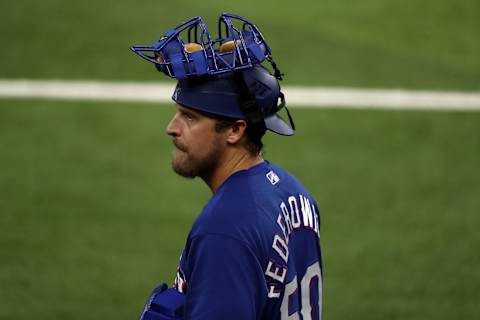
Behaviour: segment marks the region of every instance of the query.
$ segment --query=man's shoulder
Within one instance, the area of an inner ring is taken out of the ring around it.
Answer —
[[[257,252],[261,252],[263,247],[270,235],[275,233],[275,229],[274,225],[256,204],[255,197],[244,189],[235,195],[230,194],[227,192],[214,198],[205,206],[193,225],[189,237],[193,238],[202,237],[213,235],[218,239],[224,237],[236,240]]]
[[[240,213],[243,215],[250,213],[255,213],[266,210],[281,197],[283,192],[295,192],[304,189],[303,185],[291,174],[280,167],[266,161],[247,170],[243,170],[235,173],[230,176],[219,189],[206,206],[205,210],[213,213],[218,212],[224,213],[229,211],[233,214]]]
[[[247,170],[243,170],[235,173],[228,178],[207,203],[198,217],[192,229],[195,234],[213,233],[233,235],[238,234],[242,235],[268,223],[267,218],[264,213],[269,204],[270,198],[274,197],[268,189],[266,175],[268,167],[267,163],[258,165]]]
[[[300,182],[295,177],[285,170],[266,161],[258,165],[247,170],[240,171],[235,173],[227,179],[210,200],[203,209],[195,224],[195,229],[204,230],[243,230],[254,229],[259,226],[270,225],[272,221],[274,222],[280,209],[281,203],[287,201],[289,197],[308,193]]]
[[[259,208],[256,204],[255,198],[251,188],[246,184],[240,188],[226,187],[216,194],[210,200],[205,206],[197,219],[196,224],[201,224],[211,230],[226,229],[232,226],[237,226],[240,224],[254,223],[254,220],[259,218]]]
[[[223,197],[237,196],[239,190],[246,190],[253,191],[253,194],[257,194],[260,190],[269,193],[273,193],[277,189],[295,190],[299,188],[304,189],[302,183],[292,174],[283,168],[268,161],[265,161],[247,170],[243,170],[235,173],[227,179],[220,190],[225,192],[221,193],[222,198]]]

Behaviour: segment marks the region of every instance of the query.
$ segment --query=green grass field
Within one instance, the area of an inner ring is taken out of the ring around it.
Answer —
[[[169,166],[171,146],[163,131],[173,109],[162,106],[102,103],[19,101],[0,101],[0,164],[3,169],[0,178],[0,255],[0,319],[58,319],[131,319],[137,316],[148,292],[156,282],[173,280],[178,259],[191,223],[209,196],[207,188],[199,180],[189,181],[173,175]],[[322,241],[325,258],[325,319],[475,319],[478,315],[479,259],[475,249],[479,247],[480,172],[477,164],[480,154],[480,137],[471,133],[480,131],[480,113],[406,112],[296,109],[294,113],[299,129],[298,136],[290,138],[269,136],[266,141],[266,157],[295,173],[317,197],[322,211]]]
[[[171,145],[163,130],[174,110],[166,105],[0,99],[0,315],[0,319],[136,319],[150,290],[162,280],[171,283],[190,225],[209,197],[209,189],[199,180],[190,181],[177,177],[170,169]],[[480,245],[480,112],[381,111],[292,108],[299,134],[290,138],[266,136],[266,158],[296,174],[312,192],[321,206],[324,265],[325,319],[379,320],[396,319],[479,319],[480,259],[476,253]],[[37,1],[5,1],[0,4],[0,34],[4,46],[0,54],[0,78],[67,79],[93,79],[123,81],[160,81],[167,80],[129,51],[128,45],[152,43],[162,32],[190,16],[202,15],[212,29],[221,11],[238,12],[258,24],[273,49],[275,57],[287,76],[284,84],[474,91],[480,91],[480,2],[472,0],[379,1],[247,1],[226,3],[181,1],[170,3],[148,0],[142,2],[101,0],[93,2]]]

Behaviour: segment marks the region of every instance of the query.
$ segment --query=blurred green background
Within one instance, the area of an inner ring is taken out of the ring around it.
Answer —
[[[161,281],[172,282],[181,251],[192,221],[211,195],[201,181],[178,178],[170,169],[171,146],[163,131],[174,110],[171,106],[123,103],[1,99],[0,108],[0,319],[136,319],[150,290]],[[266,136],[266,158],[296,174],[318,199],[322,212],[322,242],[324,253],[325,319],[475,319],[479,317],[480,258],[475,253],[480,246],[480,112],[450,112],[344,110],[330,109],[293,109],[299,133],[293,138]],[[88,79],[126,81],[168,81],[127,49],[130,44],[149,44],[167,29],[192,16],[200,15],[214,28],[217,17],[223,10],[241,14],[257,24],[270,44],[289,85],[315,85],[473,91],[480,90],[480,2],[472,0],[410,1],[247,1],[217,4],[212,2],[109,1],[81,2],[24,0],[0,3],[0,34],[4,46],[0,54],[0,79]]]
[[[277,61],[287,75],[285,84],[309,84],[335,86],[388,87],[470,90],[480,90],[480,3],[476,0],[425,0],[421,1],[403,0],[374,0],[358,1],[352,0],[294,1],[236,1],[219,3],[211,1],[176,1],[172,2],[148,0],[142,1],[124,0],[72,1],[50,0],[41,1],[26,0],[22,1],[4,1],[0,6],[0,28],[4,45],[0,62],[1,77],[90,79],[94,78],[116,80],[158,80],[159,76],[148,63],[143,63],[126,48],[133,44],[151,44],[166,30],[195,15],[203,16],[211,30],[215,30],[218,17],[221,12],[234,12],[247,17],[259,26],[272,48]]]

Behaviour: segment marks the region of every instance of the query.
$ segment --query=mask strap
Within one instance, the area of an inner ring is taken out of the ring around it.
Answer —
[[[284,94],[280,91],[279,96],[280,99],[280,103],[277,107],[277,111],[276,112],[280,111],[283,108],[285,108],[290,124],[292,129],[295,130],[295,125],[292,117],[286,105]]]
[[[283,80],[284,73],[281,72],[274,60],[272,56],[268,56],[266,59],[272,66],[274,70],[274,76],[279,80]]]

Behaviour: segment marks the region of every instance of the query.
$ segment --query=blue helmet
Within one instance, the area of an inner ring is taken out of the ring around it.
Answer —
[[[173,100],[179,104],[197,110],[234,119],[244,119],[251,123],[258,123],[263,121],[267,129],[282,135],[294,135],[294,125],[288,110],[287,111],[291,127],[276,113],[286,104],[278,81],[267,69],[260,65],[256,65],[249,69],[205,77],[195,77],[179,80],[173,95]]]
[[[257,27],[245,19],[237,15],[225,13],[220,16],[218,26],[218,38],[212,39],[201,17],[195,17],[168,31],[151,46],[131,46],[132,51],[155,65],[158,71],[178,80],[178,84],[172,97],[174,101],[184,106],[212,114],[235,119],[244,119],[252,123],[264,122],[266,128],[281,135],[294,135],[294,122],[286,108],[291,127],[276,113],[285,106],[285,100],[280,88],[279,81],[282,75],[271,56],[271,51]],[[270,62],[274,70],[274,76],[260,64],[266,60]]]

